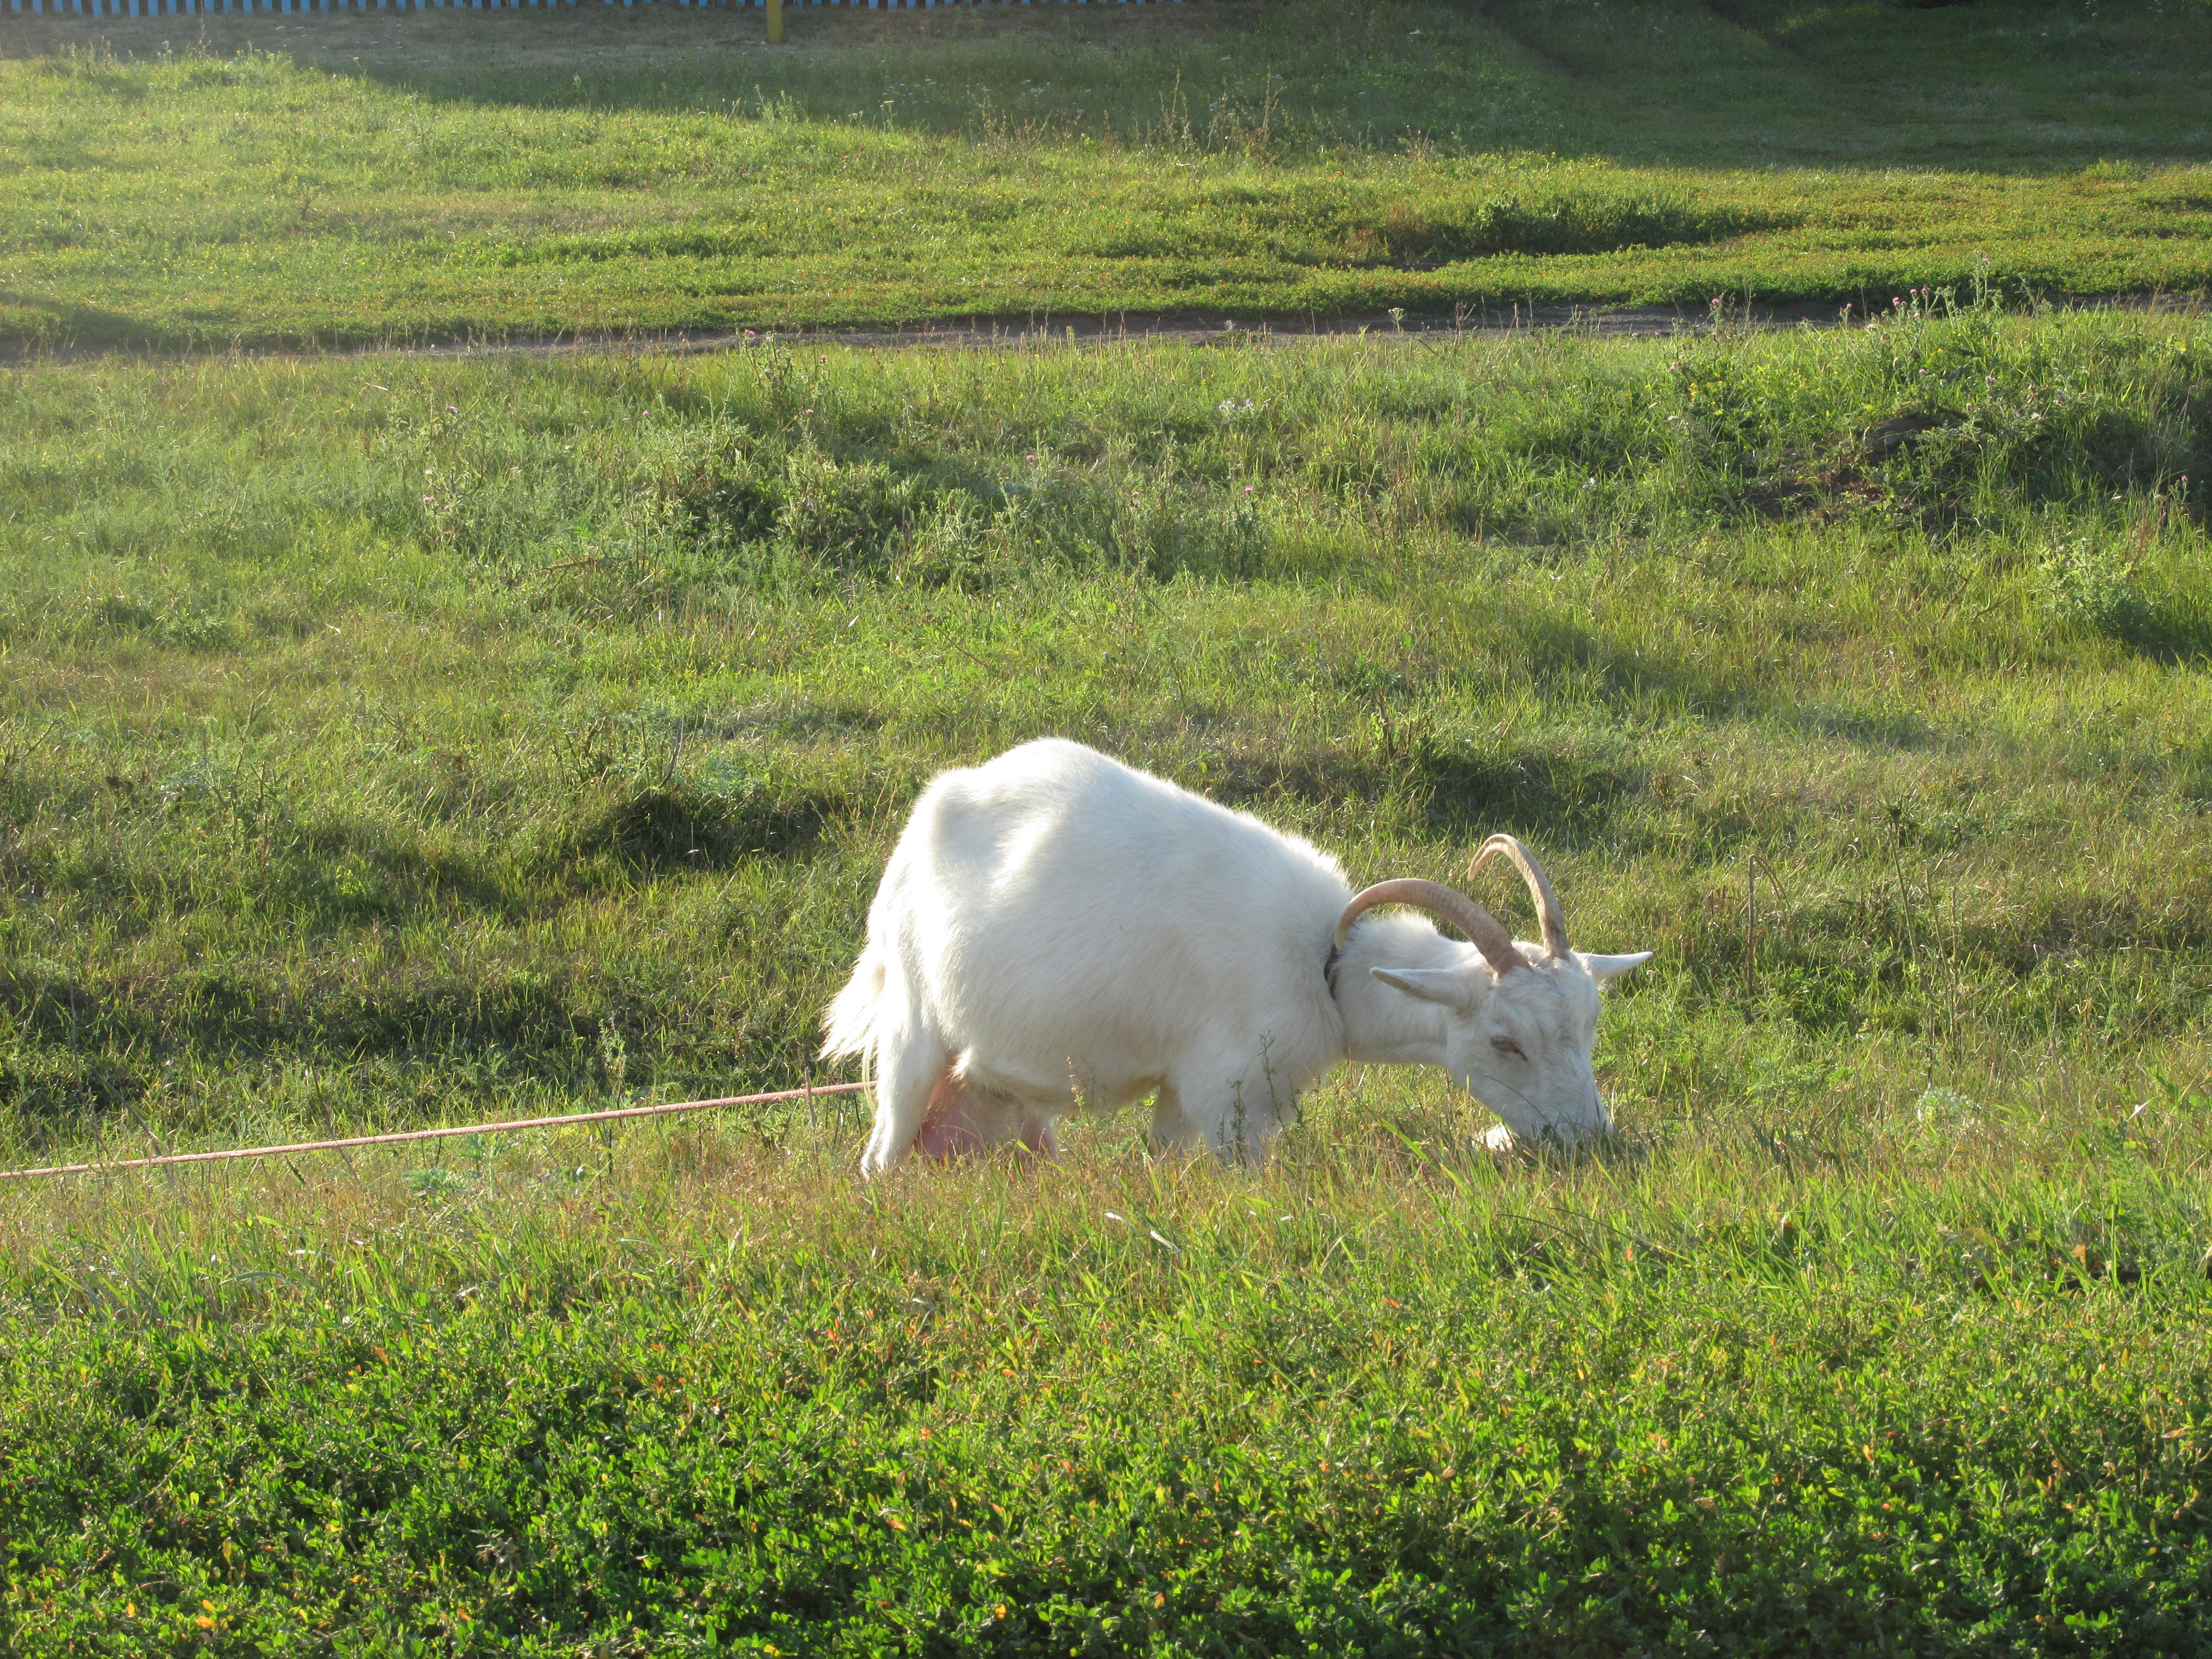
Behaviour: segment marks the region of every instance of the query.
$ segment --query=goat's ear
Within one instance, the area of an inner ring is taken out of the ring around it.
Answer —
[[[1612,980],[1625,975],[1650,960],[1655,953],[1644,951],[1622,955],[1601,955],[1580,952],[1575,952],[1577,960],[1595,981],[1601,986]]]
[[[1370,970],[1376,980],[1415,998],[1463,1012],[1474,1002],[1468,972],[1464,969],[1396,969],[1377,967]]]

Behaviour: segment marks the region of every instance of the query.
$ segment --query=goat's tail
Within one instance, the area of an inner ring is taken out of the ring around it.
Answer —
[[[864,951],[851,978],[826,1011],[824,1042],[822,1052],[823,1059],[853,1056],[868,1058],[874,1046],[879,1004],[886,981],[888,964],[872,939]]]

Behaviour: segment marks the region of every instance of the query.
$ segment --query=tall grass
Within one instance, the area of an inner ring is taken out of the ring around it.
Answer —
[[[715,362],[216,364],[27,371],[6,386],[5,707],[7,1091],[13,1143],[394,1121],[597,1097],[619,1039],[627,1090],[697,1092],[797,1082],[902,809],[931,770],[1049,730],[1086,738],[1317,837],[1354,869],[1449,872],[1469,841],[1510,827],[1540,845],[1589,939],[1662,954],[1608,1022],[1615,1084],[1644,1112],[1702,1114],[1750,1089],[1896,1109],[1933,1085],[2037,1101],[2139,1092],[2146,1065],[2197,1074],[2205,906],[2195,847],[2204,792],[2203,332],[2195,323],[2081,319],[2010,324],[1980,313],[1832,334],[1595,345],[1567,338],[1169,352],[1116,349],[880,356],[769,346]]]
[[[1154,1158],[1128,1118],[1079,1127],[1057,1166],[1006,1161],[859,1185],[854,1106],[0,1189],[7,1641],[18,1650],[1102,1652],[2206,1651],[2205,1346],[2207,599],[2203,513],[2212,335],[2191,318],[2004,315],[1917,297],[1875,329],[1604,343],[1567,336],[873,355],[771,342],[718,359],[378,359],[41,366],[0,385],[0,1091],[7,1161],[489,1116],[800,1080],[902,814],[930,772],[1046,731],[1079,736],[1316,838],[1353,873],[1452,877],[1492,829],[1530,837],[1590,945],[1659,953],[1608,1006],[1598,1060],[1625,1133],[1600,1158],[1497,1165],[1477,1146],[1487,1118],[1433,1075],[1361,1070],[1317,1092],[1264,1169]]]

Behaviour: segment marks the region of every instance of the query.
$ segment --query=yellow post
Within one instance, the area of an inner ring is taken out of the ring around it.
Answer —
[[[769,44],[781,44],[783,38],[782,0],[767,0],[767,37]]]

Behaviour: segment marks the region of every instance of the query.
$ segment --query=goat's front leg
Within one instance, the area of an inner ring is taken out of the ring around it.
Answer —
[[[1163,1149],[1180,1149],[1194,1146],[1205,1138],[1203,1130],[1186,1114],[1178,1094],[1172,1084],[1162,1084],[1155,1097],[1151,1128],[1152,1139]]]
[[[1163,1088],[1154,1117],[1154,1135],[1169,1146],[1185,1146],[1200,1138],[1225,1162],[1241,1163],[1265,1158],[1288,1106],[1278,1103],[1269,1083],[1264,1079],[1256,1088],[1236,1082],[1199,1091],[1171,1084]]]

